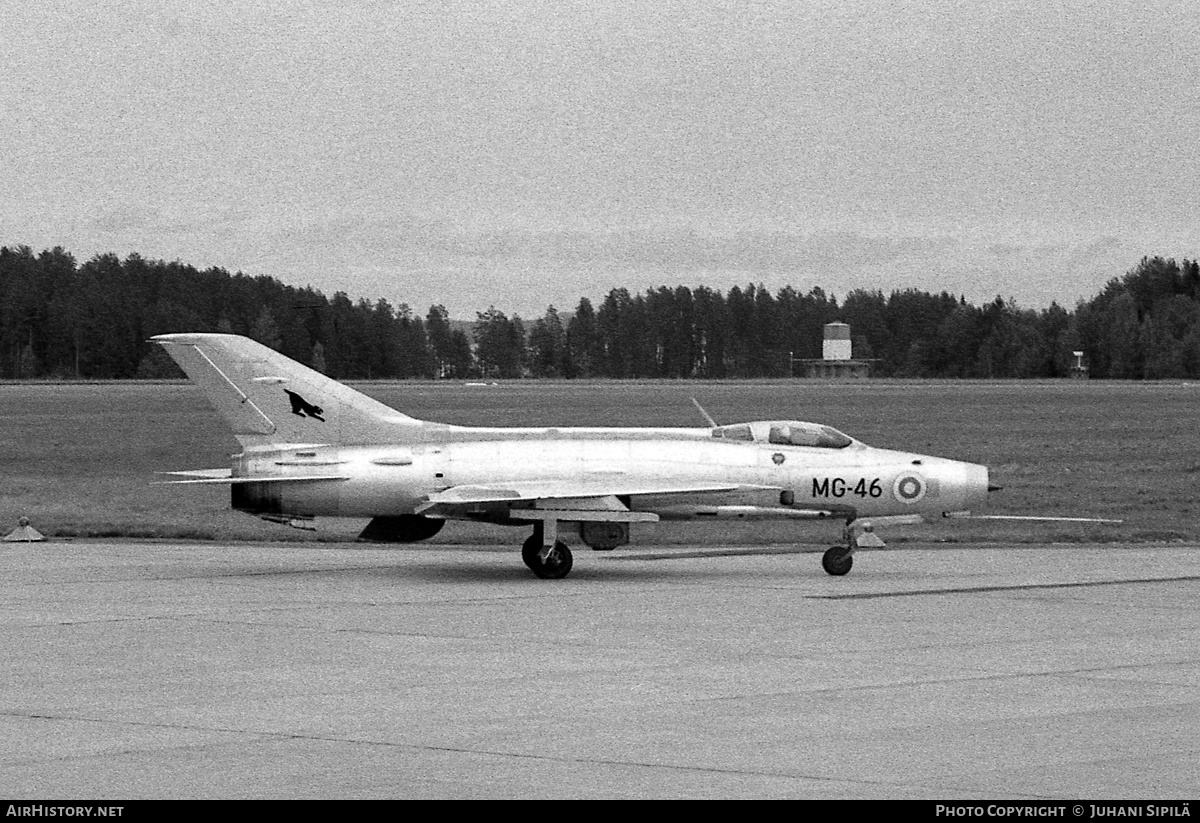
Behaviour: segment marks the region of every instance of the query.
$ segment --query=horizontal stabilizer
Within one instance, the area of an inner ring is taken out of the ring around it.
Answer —
[[[183,476],[189,479],[162,481],[151,485],[229,485],[265,482],[266,483],[283,483],[329,481],[342,481],[350,479],[345,475],[328,475],[264,476],[231,476],[231,469],[211,469],[173,472],[162,472],[170,475]]]
[[[217,468],[213,469],[162,472],[157,472],[160,474],[198,479],[219,479],[231,477],[232,471],[230,468]]]

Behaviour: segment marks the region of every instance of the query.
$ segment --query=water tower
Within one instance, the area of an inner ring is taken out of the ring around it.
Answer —
[[[840,322],[833,322],[825,325],[823,330],[822,359],[806,359],[792,362],[800,362],[803,366],[805,378],[856,378],[869,377],[873,359],[853,359],[851,332],[850,325]]]
[[[852,359],[852,343],[850,335],[850,328],[848,324],[839,322],[825,324],[822,353],[823,359],[827,361],[848,361]]]

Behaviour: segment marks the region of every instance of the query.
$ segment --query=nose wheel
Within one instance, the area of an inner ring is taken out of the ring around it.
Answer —
[[[568,575],[573,565],[573,556],[568,546],[561,541],[554,541],[552,545],[545,547],[541,530],[536,527],[534,533],[523,543],[522,558],[527,567],[538,577],[544,579],[561,579]]]
[[[853,563],[853,557],[850,549],[843,546],[833,546],[824,553],[822,559],[822,566],[829,575],[836,576],[846,575],[851,570]]]

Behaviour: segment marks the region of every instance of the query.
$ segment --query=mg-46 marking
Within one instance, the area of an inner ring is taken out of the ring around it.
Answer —
[[[838,477],[832,478],[825,477],[812,479],[812,497],[825,497],[842,498],[848,495],[854,495],[863,498],[878,498],[884,494],[881,478],[861,478],[856,482]]]

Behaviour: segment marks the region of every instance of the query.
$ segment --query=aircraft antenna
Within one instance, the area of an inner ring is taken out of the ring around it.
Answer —
[[[712,428],[718,428],[719,424],[709,415],[694,396],[691,399],[696,408]]]

